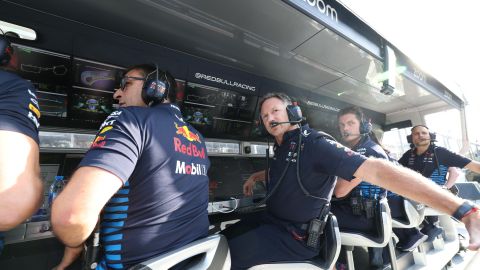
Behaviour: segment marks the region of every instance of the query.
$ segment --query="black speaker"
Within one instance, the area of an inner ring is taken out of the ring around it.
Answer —
[[[168,72],[160,72],[157,64],[155,64],[155,70],[148,74],[144,83],[142,91],[142,98],[144,102],[148,105],[152,103],[161,103],[167,97],[171,87],[171,85],[168,81]],[[161,75],[158,74],[161,73]]]
[[[3,66],[8,65],[9,62],[13,54],[13,47],[12,47],[10,42],[4,35],[0,35],[0,66]]]

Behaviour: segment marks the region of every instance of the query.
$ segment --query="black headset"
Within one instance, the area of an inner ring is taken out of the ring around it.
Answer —
[[[412,136],[411,134],[406,136],[407,140],[407,141],[410,145],[411,149],[412,148],[416,145],[413,144]],[[431,142],[436,141],[436,133],[431,132],[429,131],[430,140]],[[427,126],[423,125],[417,125],[411,128],[411,132],[413,132],[413,128],[414,129],[419,126],[424,127],[428,130],[430,129]]]
[[[169,93],[171,89],[171,84],[168,80],[168,77],[171,76],[168,71],[162,72],[159,76],[159,69],[157,64],[155,62],[155,70],[151,72],[146,76],[141,95],[144,102],[148,105],[152,103],[161,103],[167,98]]]
[[[12,57],[14,51],[9,40],[3,34],[1,35],[0,36],[0,66],[4,66],[8,65],[9,62]]]
[[[365,118],[364,114],[362,112],[361,117],[359,130],[360,134],[365,135],[370,134],[372,131],[373,127],[371,121],[366,119]]]

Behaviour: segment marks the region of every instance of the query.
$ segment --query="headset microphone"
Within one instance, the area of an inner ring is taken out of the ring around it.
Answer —
[[[368,133],[359,133],[357,134],[349,133],[346,132],[342,134],[342,137],[347,138],[345,137],[354,136],[364,136],[370,134]]]
[[[297,124],[301,123],[303,119],[302,120],[292,121],[278,122],[272,121],[270,124],[271,127],[275,127],[281,124]]]

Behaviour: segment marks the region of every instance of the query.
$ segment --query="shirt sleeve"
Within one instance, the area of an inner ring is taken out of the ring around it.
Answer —
[[[38,130],[40,123],[39,119],[41,115],[39,105],[37,100],[35,88],[27,81],[17,76],[9,75],[7,79],[1,84],[0,99],[0,130],[11,131],[21,133],[32,138],[37,144],[39,143]]]
[[[443,165],[450,167],[456,167],[463,168],[468,164],[472,161],[471,160],[467,158],[442,147],[437,147],[435,150],[435,154],[438,159],[438,162]]]
[[[101,168],[114,174],[118,177],[125,183],[129,178],[135,168],[137,162],[142,149],[142,134],[138,121],[130,111],[126,109],[122,109],[117,111],[112,112],[102,124],[89,150],[78,167],[87,166],[91,166]]]
[[[331,175],[335,175],[347,180],[355,179],[354,174],[360,166],[367,158],[357,153],[335,141],[321,137],[314,140],[315,153],[318,153],[315,166],[321,173],[325,173]]]

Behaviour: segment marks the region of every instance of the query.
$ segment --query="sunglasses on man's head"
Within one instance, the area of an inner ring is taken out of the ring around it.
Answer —
[[[120,89],[123,91],[125,89],[126,85],[130,78],[131,81],[132,80],[139,80],[146,81],[146,78],[139,77],[125,76],[123,77],[122,78],[120,84]]]

